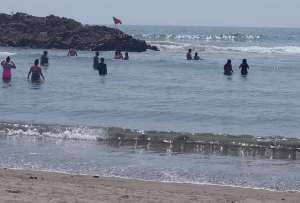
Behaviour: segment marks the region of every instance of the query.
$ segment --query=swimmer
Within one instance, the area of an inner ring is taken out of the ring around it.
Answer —
[[[247,62],[247,59],[243,59],[242,63],[239,68],[240,70],[241,68],[241,75],[247,75],[248,73],[248,69],[250,69],[250,68]]]
[[[200,60],[200,56],[199,58],[197,51],[194,56],[194,60]]]
[[[99,51],[96,51],[95,54],[93,62],[93,67],[96,71],[99,63]]]
[[[115,51],[115,55],[114,59],[123,59],[123,56],[121,50],[117,50]]]
[[[125,52],[125,55],[124,60],[129,60],[129,53],[127,52]]]
[[[48,52],[46,51],[44,51],[43,55],[41,57],[41,66],[48,66],[49,65]]]
[[[70,48],[68,54],[68,56],[78,56],[76,49],[72,48]]]
[[[41,67],[39,65],[39,61],[37,58],[34,62],[34,65],[31,67],[27,77],[28,80],[31,74],[31,81],[34,82],[40,82],[40,77],[44,78],[42,79],[45,80],[44,75],[43,75]]]
[[[186,59],[188,60],[192,60],[192,49],[189,49],[187,54],[186,55]]]
[[[232,75],[233,71],[231,61],[232,60],[228,59],[226,64],[224,66],[224,74],[227,75]]]
[[[104,62],[104,58],[101,58],[100,61],[100,63],[99,63],[97,68],[99,72],[100,77],[101,76],[103,76],[107,75],[107,66]]]
[[[12,76],[11,71],[11,69],[16,69],[16,67],[15,63],[11,60],[9,56],[6,59],[1,62],[1,66],[3,67],[3,72],[2,77],[3,81],[8,82],[10,81]]]

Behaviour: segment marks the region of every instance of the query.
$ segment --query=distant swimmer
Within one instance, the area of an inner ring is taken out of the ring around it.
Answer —
[[[99,72],[100,77],[101,76],[103,76],[107,75],[107,66],[104,62],[104,58],[101,58],[100,61],[100,63],[99,63],[97,68]]]
[[[9,56],[6,59],[1,62],[1,65],[3,68],[2,78],[4,82],[10,82],[12,76],[11,71],[11,69],[16,69],[16,67],[15,63],[11,60]]]
[[[194,56],[194,60],[200,60],[200,56],[199,58],[197,51]]]
[[[186,55],[186,59],[188,60],[192,60],[193,59],[192,56],[192,49],[189,49],[187,54]]]
[[[41,67],[39,65],[39,61],[37,58],[34,62],[34,65],[31,67],[27,77],[28,80],[31,74],[31,81],[34,82],[40,82],[40,78],[42,77],[44,81],[45,80],[44,75],[43,75]]]
[[[125,52],[125,55],[124,60],[129,60],[129,53],[127,52]]]
[[[240,70],[241,68],[241,75],[247,75],[248,73],[248,69],[250,69],[250,68],[247,62],[247,59],[243,59],[242,63],[239,68]]]
[[[122,50],[116,50],[115,53],[114,59],[123,59],[123,55],[121,51]]]
[[[48,66],[49,64],[48,52],[46,51],[44,51],[42,56],[41,57],[41,66]]]
[[[93,67],[96,71],[99,63],[99,55],[100,55],[98,50],[97,52],[96,50],[95,55],[93,59]]]
[[[72,48],[70,48],[68,52],[68,56],[78,56],[76,49]]]
[[[228,59],[226,64],[224,66],[224,74],[227,75],[232,75],[233,71],[231,61],[232,60]]]

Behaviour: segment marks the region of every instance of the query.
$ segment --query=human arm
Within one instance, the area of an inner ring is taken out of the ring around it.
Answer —
[[[40,74],[43,79],[44,81],[45,79],[45,78],[42,72],[42,71],[41,69]]]
[[[16,69],[16,66],[14,62],[12,60],[11,63],[12,66],[10,67]]]
[[[30,75],[32,72],[32,68],[30,68],[30,70],[28,74],[27,79],[29,79]]]

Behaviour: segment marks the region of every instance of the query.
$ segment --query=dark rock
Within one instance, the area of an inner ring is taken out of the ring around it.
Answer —
[[[45,17],[37,17],[22,13],[17,13],[13,15],[0,14],[0,46],[24,47],[50,49],[50,48],[65,49],[73,48],[83,50],[112,51],[119,49],[123,51],[138,52],[142,52],[148,49],[158,51],[158,48],[154,46],[148,45],[145,41],[136,39],[128,35],[117,29],[104,26],[98,26],[84,25],[72,19],[59,17],[52,15]]]

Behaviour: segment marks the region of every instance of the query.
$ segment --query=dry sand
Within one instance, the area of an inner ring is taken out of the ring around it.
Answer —
[[[131,203],[135,202],[164,203],[194,203],[209,202],[214,203],[241,202],[250,203],[267,202],[271,203],[276,202],[289,202],[300,203],[300,193],[292,192],[281,193],[262,190],[244,189],[230,187],[181,184],[175,184],[148,182],[132,180],[128,180],[115,178],[108,178],[84,176],[75,176],[55,173],[0,169],[0,203],[19,203],[23,202],[30,203],[95,203],[112,202]]]

